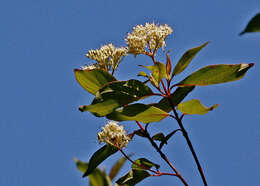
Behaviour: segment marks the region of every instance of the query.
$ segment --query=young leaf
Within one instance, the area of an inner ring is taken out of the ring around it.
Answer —
[[[139,72],[137,76],[139,76],[148,77],[148,76],[144,71],[140,71],[142,72]]]
[[[153,66],[143,66],[146,68],[152,71],[152,75],[155,80],[157,83],[158,85],[162,79],[162,78],[166,78],[167,77],[166,68],[164,64],[160,62],[156,62]]]
[[[116,184],[118,184],[118,186],[133,186],[140,182],[146,178],[150,176],[151,176],[147,171],[143,170],[141,170],[131,169],[128,173],[120,178],[116,181]]]
[[[168,51],[166,54],[166,68],[167,80],[170,80],[171,78],[171,73],[172,67],[170,58],[168,54]]]
[[[139,170],[145,170],[146,168],[151,169],[149,168],[155,167],[157,169],[161,168],[159,167],[161,166],[150,161],[145,158],[141,158],[136,160],[135,161],[136,164],[132,164],[132,169]],[[140,167],[141,165],[143,167]],[[137,163],[138,165],[136,165]],[[140,166],[138,166],[139,164]]]
[[[94,153],[90,159],[88,168],[86,172],[84,173],[83,177],[87,176],[93,172],[97,166],[110,156],[118,151],[119,150],[115,147],[110,145],[106,145],[104,146]]]
[[[105,71],[100,69],[86,70],[75,69],[74,71],[76,79],[81,86],[86,90],[92,94],[95,95],[98,90],[103,87],[106,83],[114,81],[116,81],[115,77],[112,76],[112,75]]]
[[[126,81],[120,81],[112,82],[107,84],[96,93],[96,96],[94,100],[91,105],[87,106],[82,106],[78,109],[83,112],[84,111],[89,111],[93,114],[99,117],[105,116],[110,113],[114,111],[117,108],[121,107],[130,103],[144,98],[153,94],[152,90],[146,85],[143,83],[137,80],[130,80]]]
[[[242,35],[249,32],[260,32],[260,13],[259,13],[251,19],[248,24],[244,30],[245,31],[243,31],[239,34]]]
[[[116,121],[131,121],[129,120],[135,121],[139,121],[144,123],[157,122],[158,122],[168,116],[170,115],[166,112],[158,108],[153,106],[137,103],[135,104],[129,105],[118,111],[115,111],[111,113],[108,115],[107,116],[108,119]]]
[[[191,49],[185,52],[181,58],[178,62],[174,69],[173,73],[173,77],[174,76],[180,73],[184,70],[185,70],[188,65],[189,65],[192,60],[200,50],[206,46],[209,42],[207,42],[203,44],[202,45]]]
[[[177,84],[179,87],[186,86],[203,86],[216,84],[234,81],[241,79],[245,74],[253,65],[255,64],[252,63],[248,64],[243,64],[229,65],[225,64],[215,65],[211,65],[204,67],[197,71],[193,73]]]
[[[195,87],[196,86],[192,86],[188,87],[178,87],[171,95],[171,99],[174,105],[175,106],[176,106],[191,92]],[[161,109],[162,110],[166,111],[164,112],[169,112],[173,109],[172,108],[167,98],[162,98],[164,99],[161,99],[159,103],[155,104],[151,104],[154,106]]]
[[[191,100],[178,104],[177,109],[181,111],[184,114],[198,114],[202,115],[208,113],[208,111],[210,111],[216,108],[217,106],[218,108],[218,104],[216,104],[210,107],[206,107],[200,103],[201,102],[197,99],[192,99],[194,100]]]
[[[177,129],[173,131],[167,135],[163,141],[161,141],[159,148],[161,149],[165,143],[166,145],[167,143],[167,141],[178,131],[182,131],[179,129]]]
[[[165,137],[163,133],[159,133],[155,134],[152,138],[153,140],[160,141],[164,141],[165,139]]]
[[[98,168],[95,168],[93,172],[88,176],[90,182],[90,186],[98,186],[102,185],[107,186],[112,186],[112,184],[111,180],[103,171]],[[75,162],[77,167],[80,172],[85,173],[89,165],[88,163],[80,161],[81,160],[75,159],[74,160]]]
[[[119,159],[113,166],[110,171],[109,176],[112,181],[116,176],[122,167],[125,163],[127,159],[124,157],[123,157]],[[128,155],[129,158],[131,155]]]

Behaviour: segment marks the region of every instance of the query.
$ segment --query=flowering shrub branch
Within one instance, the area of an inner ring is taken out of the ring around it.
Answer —
[[[182,184],[188,186],[188,182],[176,168],[166,155],[162,152],[162,148],[167,142],[176,132],[181,131],[195,161],[203,183],[206,186],[207,182],[204,173],[187,132],[182,121],[185,115],[199,114],[202,115],[214,110],[218,105],[216,104],[209,107],[204,106],[198,99],[194,99],[182,102],[186,96],[198,86],[204,86],[235,81],[241,79],[245,74],[254,64],[228,64],[210,65],[202,68],[191,74],[181,81],[173,84],[174,77],[185,70],[192,60],[203,48],[207,46],[208,42],[185,52],[173,69],[172,64],[168,51],[166,54],[166,63],[156,61],[156,54],[160,48],[164,49],[166,45],[165,39],[173,32],[173,29],[167,25],[157,25],[154,23],[147,23],[144,25],[138,25],[134,27],[132,32],[128,33],[125,39],[127,46],[117,48],[112,44],[104,45],[99,49],[87,51],[86,57],[95,61],[95,63],[75,70],[75,76],[79,84],[87,91],[95,96],[91,104],[80,106],[79,110],[83,112],[88,111],[97,117],[105,117],[110,120],[98,134],[98,139],[100,143],[105,143],[105,145],[93,154],[88,163],[76,161],[78,168],[84,173],[83,177],[88,176],[91,183],[96,183],[106,185],[111,185],[114,178],[125,161],[129,160],[132,164],[130,171],[116,181],[116,186],[125,185],[135,185],[147,177],[156,176],[170,175],[178,178]],[[147,139],[165,162],[172,169],[173,173],[159,171],[160,166],[144,158],[133,160],[123,150],[135,135],[143,137]],[[120,81],[115,78],[114,74],[122,60],[127,54],[140,55],[146,55],[150,57],[152,62],[151,66],[138,65],[150,71],[149,76],[143,71],[139,72],[138,76],[144,77],[147,81],[143,82],[136,79],[132,79],[125,81]],[[159,133],[151,136],[148,130],[149,123],[158,122],[168,117],[173,118],[177,123],[179,128],[166,135]],[[114,176],[108,176],[105,172],[98,169],[98,165],[118,151],[122,153],[124,159],[118,161],[109,174]],[[133,121],[137,123],[139,129],[127,134],[123,126],[118,123],[124,121]],[[143,104],[138,101],[152,96],[158,96],[162,99],[157,103]],[[161,145],[157,145],[155,141],[159,141]],[[157,91],[155,92],[150,88],[151,86]],[[100,178],[92,176],[98,174]],[[145,124],[144,128],[141,123]]]

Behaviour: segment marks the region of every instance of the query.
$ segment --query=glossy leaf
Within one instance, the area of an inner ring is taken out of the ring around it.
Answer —
[[[260,32],[260,13],[259,13],[251,19],[248,24],[244,30],[245,31],[243,31],[239,34],[242,35],[246,33],[253,32]]]
[[[99,185],[106,186],[112,186],[112,184],[111,180],[103,171],[98,168],[95,168],[93,172],[88,176],[90,182],[90,186],[101,186]],[[80,161],[81,160],[75,159],[74,160],[75,162],[77,167],[80,172],[85,173],[89,165],[88,163]]]
[[[116,181],[116,184],[118,184],[118,186],[133,186],[140,182],[146,178],[150,176],[151,176],[147,171],[143,170],[141,170],[131,169],[128,173],[120,178]]]
[[[115,147],[110,145],[106,145],[104,146],[94,153],[90,159],[88,168],[86,172],[84,173],[83,177],[87,176],[93,172],[97,166],[110,156],[118,151],[119,150]]]
[[[204,48],[208,43],[209,42],[207,42],[202,45],[191,49],[185,52],[181,58],[178,62],[174,69],[173,74],[173,76],[178,74],[182,72],[182,71],[186,69],[186,68],[190,63],[192,60],[200,50]]]
[[[142,170],[149,169],[153,167],[155,167],[157,169],[161,168],[159,167],[161,166],[150,161],[145,158],[141,158],[136,160],[135,161],[136,164],[132,164],[132,169],[138,170]],[[141,166],[138,166],[139,164]],[[138,165],[136,165],[137,163]]]
[[[191,91],[195,88],[195,86],[192,86],[188,87],[178,87],[171,95],[171,100],[173,104],[174,107],[178,105]],[[166,98],[162,98],[164,99],[161,99],[159,103],[155,104],[151,104],[154,106],[160,108],[160,109],[166,111],[164,112],[169,112],[173,109],[172,108],[170,104],[168,99]]]
[[[126,105],[130,103],[144,98],[152,95],[153,93],[151,89],[148,86],[141,82],[137,80],[130,80],[128,81],[122,81],[112,82],[107,84],[96,93],[96,96],[94,100],[91,105],[87,106],[83,106],[79,107],[80,111],[89,111],[95,115],[99,117],[105,116],[113,111],[118,108]]]
[[[193,73],[177,84],[177,85],[181,87],[184,86],[203,86],[217,84],[222,83],[239,80],[240,79],[244,76],[248,69],[250,69],[255,64],[252,63],[248,64],[244,64],[228,65],[224,64],[216,65],[212,65],[204,67],[197,71]]]
[[[170,115],[166,112],[158,108],[153,106],[137,103],[135,104],[129,105],[118,111],[115,111],[108,115],[107,116],[108,119],[118,121],[139,121],[144,123],[157,122],[158,122],[168,116]]]
[[[123,157],[119,159],[113,166],[110,171],[109,176],[112,181],[117,175],[120,170],[125,163],[127,159],[124,157]],[[131,157],[131,155],[128,155],[128,157]]]
[[[143,66],[146,68],[152,71],[152,76],[157,83],[159,86],[159,84],[162,79],[162,78],[166,78],[167,77],[166,68],[164,64],[160,62],[156,62],[153,66]]]
[[[181,103],[177,106],[177,109],[181,111],[184,114],[198,114],[202,115],[205,114],[214,109],[219,106],[217,105],[219,104],[216,104],[210,107],[206,107],[200,103],[201,102],[197,99],[192,99],[194,100],[191,100]]]
[[[152,138],[153,140],[160,141],[164,141],[165,139],[165,137],[163,133],[159,133],[155,134]]]
[[[116,81],[116,79],[109,73],[105,71],[100,69],[86,70],[75,69],[74,71],[76,79],[81,86],[90,93],[95,95],[97,91],[109,82]]]

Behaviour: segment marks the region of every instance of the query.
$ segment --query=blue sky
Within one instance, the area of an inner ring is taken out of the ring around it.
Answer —
[[[1,115],[0,120],[0,186],[7,186],[81,186],[88,185],[87,181],[82,179],[72,160],[74,156],[87,161],[93,152],[100,148],[96,139],[96,134],[107,120],[100,118],[96,118],[88,113],[80,113],[76,108],[82,104],[89,104],[93,98],[78,85],[74,77],[73,69],[92,62],[83,55],[90,49],[94,49],[111,42],[118,46],[125,45],[124,38],[134,25],[149,22],[168,24],[174,28],[174,34],[167,39],[167,49],[171,49],[172,60],[176,62],[187,49],[200,45],[207,41],[211,41],[209,45],[201,51],[191,64],[179,78],[179,80],[200,67],[211,64],[229,64],[254,62],[255,65],[242,80],[231,83],[206,87],[198,87],[186,99],[199,98],[205,105],[220,104],[218,108],[204,116],[187,116],[184,120],[184,124],[191,138],[205,172],[209,185],[214,186],[232,185],[241,186],[259,186],[260,130],[259,120],[260,94],[259,82],[260,78],[258,64],[260,57],[259,47],[260,39],[260,34],[246,34],[241,37],[237,35],[243,30],[250,18],[260,11],[260,0],[183,1],[165,0],[159,1],[149,0],[137,1],[102,0],[94,1],[82,0],[76,1],[40,0],[36,1],[30,0],[11,0],[0,3],[0,20],[1,24],[0,35],[0,59],[1,63],[0,76],[1,89],[0,108]],[[191,185],[201,185],[201,181],[193,160],[184,140],[180,134],[175,136],[164,149],[165,152]],[[129,55],[122,63],[116,76],[124,80],[137,77],[138,64],[149,64],[148,58],[140,56],[135,59]],[[135,158],[144,157],[163,164],[157,154],[146,142],[139,138],[134,138],[126,152],[135,152]],[[140,186],[153,185],[181,185],[175,177],[165,177],[147,178]],[[167,119],[161,123],[154,123],[151,128],[151,132],[166,131],[170,128],[174,129],[178,126],[174,121]],[[117,154],[100,166],[109,170],[110,166],[121,154]],[[125,123],[126,130],[131,131],[137,127],[133,122]],[[125,173],[131,164],[127,164],[121,174]],[[164,56],[158,54],[158,60],[164,60]],[[167,166],[162,166],[162,170],[168,170]]]

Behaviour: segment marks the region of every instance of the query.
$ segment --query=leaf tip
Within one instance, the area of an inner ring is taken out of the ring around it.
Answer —
[[[245,31],[241,31],[243,32],[239,33],[239,36],[241,36],[245,34],[247,32]]]
[[[219,104],[217,104],[213,105],[213,106],[209,108],[209,111],[211,111],[219,106]]]
[[[82,107],[81,105],[78,109],[80,110],[78,111],[84,112],[84,110],[88,107],[84,105]]]
[[[250,63],[248,64],[250,68],[254,66],[256,64],[252,63]]]

